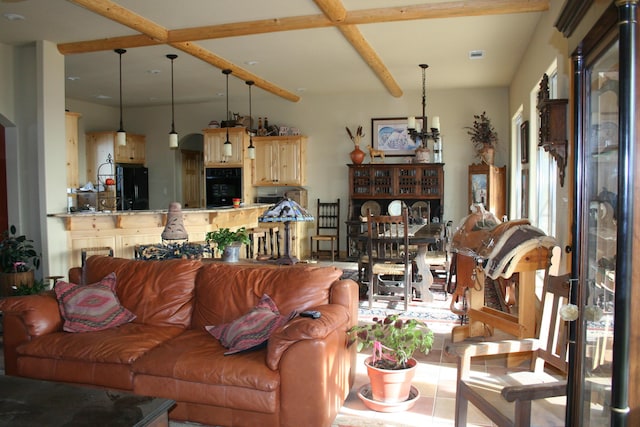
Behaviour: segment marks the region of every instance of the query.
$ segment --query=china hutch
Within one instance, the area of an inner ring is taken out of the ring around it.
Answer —
[[[363,232],[364,224],[361,219],[369,213],[385,215],[389,213],[389,206],[395,201],[402,203],[410,209],[410,213],[414,218],[419,217],[432,222],[442,222],[444,202],[444,163],[427,163],[393,164],[371,163],[369,164],[349,165],[349,211],[347,223],[347,247],[349,259],[356,259],[362,249],[359,245],[359,238]]]
[[[640,425],[640,334],[640,264],[632,262],[640,240],[636,231],[640,227],[637,189],[640,184],[637,162],[638,139],[637,60],[637,1],[586,2],[569,0],[565,5],[556,26],[569,39],[573,65],[572,113],[575,178],[574,190],[575,204],[573,219],[572,276],[571,302],[579,307],[579,319],[570,323],[570,346],[567,406],[567,425],[575,426],[600,425]]]

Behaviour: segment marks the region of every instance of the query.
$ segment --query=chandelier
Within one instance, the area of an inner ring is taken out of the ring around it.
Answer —
[[[434,141],[434,162],[438,163],[442,162],[441,153],[440,121],[438,116],[434,116],[432,121],[430,131],[427,124],[426,107],[426,70],[429,66],[426,64],[419,64],[419,66],[422,70],[422,112],[421,123],[417,122],[415,117],[408,117],[408,130],[410,138],[417,144],[423,147],[427,148],[427,141],[430,139]]]

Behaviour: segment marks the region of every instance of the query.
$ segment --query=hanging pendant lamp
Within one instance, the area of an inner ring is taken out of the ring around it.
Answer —
[[[248,156],[251,160],[255,159],[255,147],[253,144],[252,135],[253,137],[253,131],[251,127],[252,123],[252,108],[251,89],[255,82],[251,80],[245,82],[249,87],[249,126],[247,130],[249,134],[250,138],[250,142],[248,148]]]
[[[229,134],[228,129],[230,121],[229,112],[229,97],[228,99],[229,88],[228,84],[229,80],[229,76],[233,71],[230,69],[225,69],[221,72],[226,75],[226,114],[227,120],[226,129],[227,127],[226,134],[226,140],[223,145],[223,152],[224,156],[228,157],[232,157],[232,145],[229,139]]]
[[[116,49],[114,50],[119,56],[119,86],[120,108],[120,119],[119,128],[117,132],[116,140],[118,146],[126,146],[126,133],[123,127],[123,117],[122,94],[122,55],[127,51],[124,49]]]
[[[174,60],[179,56],[175,54],[167,54],[166,56],[171,62],[171,130],[169,134],[169,148],[174,149],[178,148],[178,134],[175,130],[174,113]]]

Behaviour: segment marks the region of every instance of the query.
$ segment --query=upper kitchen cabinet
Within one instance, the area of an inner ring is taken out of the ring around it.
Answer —
[[[126,138],[126,146],[117,146],[116,141],[116,132],[92,132],[86,134],[86,155],[87,181],[92,181],[97,180],[98,166],[106,162],[109,155],[115,163],[140,164],[145,164],[145,136],[127,133]]]
[[[205,167],[228,167],[232,166],[243,167],[243,159],[244,147],[249,145],[248,139],[248,135],[244,127],[204,129],[204,161]],[[224,156],[224,146],[227,136],[227,129],[232,148],[232,152],[231,156]]]
[[[66,147],[66,160],[67,182],[67,188],[79,188],[78,160],[78,121],[80,117],[80,113],[66,112],[65,117]]]
[[[253,186],[300,186],[306,184],[306,137],[302,136],[272,136],[270,137],[257,137],[253,139],[256,150],[256,158],[253,164]]]
[[[145,135],[127,134],[125,146],[115,146],[115,163],[139,164],[144,165],[146,161],[145,153],[146,147],[146,140]]]

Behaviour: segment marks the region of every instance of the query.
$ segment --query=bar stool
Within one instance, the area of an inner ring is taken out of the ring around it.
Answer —
[[[253,259],[255,255],[266,254],[266,237],[268,230],[263,228],[257,227],[248,230],[247,233],[249,237],[249,244],[246,245],[246,257],[249,259]],[[260,251],[262,246],[262,252]]]
[[[88,255],[105,255],[113,257],[114,256],[114,252],[112,248],[107,246],[103,246],[101,247],[93,247],[81,248],[81,256],[82,278],[82,285],[86,284],[86,280],[85,268],[86,260]]]

